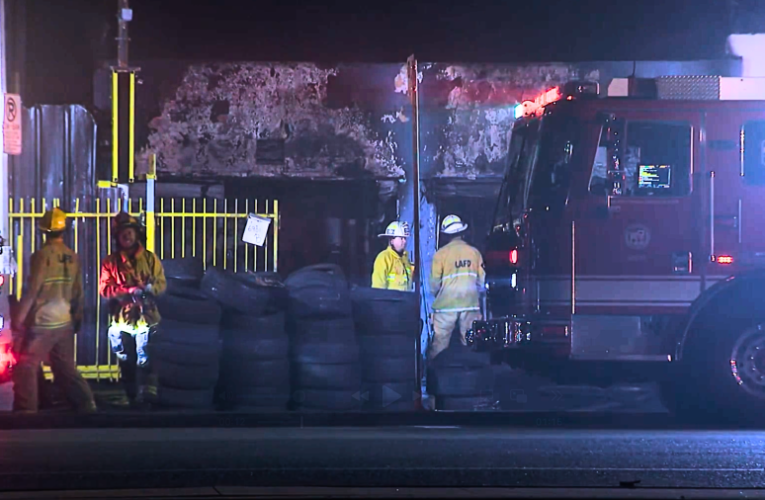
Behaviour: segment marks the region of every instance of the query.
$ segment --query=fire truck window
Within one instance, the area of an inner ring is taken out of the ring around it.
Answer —
[[[746,123],[743,128],[744,146],[744,180],[749,184],[753,184],[760,185],[765,184],[765,121],[752,121]]]

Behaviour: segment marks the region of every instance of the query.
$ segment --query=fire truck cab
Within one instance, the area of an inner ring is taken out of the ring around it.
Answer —
[[[475,323],[467,338],[476,348],[501,351],[506,362],[566,377],[598,378],[602,385],[626,374],[662,380],[666,401],[673,409],[707,413],[754,414],[765,411],[765,140],[765,78],[667,77],[652,80],[614,79],[603,93],[595,82],[574,82],[549,90],[534,101],[518,105],[506,170],[486,250],[488,318]]]

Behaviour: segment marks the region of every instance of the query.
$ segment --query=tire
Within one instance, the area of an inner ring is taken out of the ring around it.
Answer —
[[[357,343],[354,324],[352,318],[337,318],[333,319],[296,320],[290,328],[293,339],[297,343]]]
[[[157,342],[164,342],[176,344],[183,344],[191,346],[196,346],[200,348],[207,347],[213,348],[220,345],[220,335],[218,325],[202,324],[195,324],[167,319],[163,319],[159,325],[158,332],[159,333]]]
[[[255,362],[245,358],[225,359],[220,374],[226,388],[232,388],[237,387],[248,388],[277,386],[281,387],[290,387],[290,363],[288,359],[284,359]]]
[[[414,358],[416,351],[418,339],[414,339],[410,336],[398,335],[381,336],[359,335],[357,338],[361,353],[363,359],[367,359],[371,356],[390,358],[410,356]]]
[[[292,316],[298,318],[325,318],[352,317],[352,307],[347,282],[341,269],[337,266],[329,264],[322,264],[301,269],[295,272],[285,280],[289,294],[289,311]]]
[[[498,409],[498,403],[493,396],[486,395],[484,396],[453,397],[436,397],[436,409],[442,411],[494,411]]]
[[[408,292],[360,287],[356,287],[351,290],[351,296],[354,318],[360,329],[366,330],[369,334],[384,335],[406,335],[411,337],[419,336],[420,326],[420,309],[416,294]]]
[[[161,316],[165,319],[198,325],[219,325],[221,317],[221,308],[213,302],[204,298],[196,293],[186,293],[182,290],[176,290],[175,292],[164,294],[156,298],[157,305]]]
[[[302,389],[294,391],[293,396],[294,407],[299,411],[359,411],[361,407],[362,396],[359,387],[354,390],[330,390]]]
[[[358,346],[355,342],[351,343],[294,343],[291,347],[291,355],[293,363],[306,364],[347,364],[358,363],[360,359]]]
[[[416,379],[416,361],[414,351],[409,356],[405,357],[390,358],[384,357],[369,357],[363,358],[362,371],[362,379],[366,382],[404,382]]]
[[[336,365],[320,364],[296,364],[293,368],[293,386],[303,389],[332,389],[343,390],[358,389],[361,385],[361,366],[357,363],[351,364],[340,364]]]
[[[181,288],[198,290],[201,280],[189,280],[174,278],[167,278],[167,289],[168,293],[172,293],[175,289]]]
[[[242,410],[248,409],[258,411],[287,411],[292,396],[289,385],[285,386],[261,387],[228,387],[224,388],[220,395],[220,399],[224,407],[229,409]]]
[[[173,408],[202,409],[212,409],[214,398],[214,389],[196,390],[189,390],[175,389],[160,385],[157,390],[157,394],[156,401],[158,406]]]
[[[160,385],[170,388],[188,390],[202,390],[213,389],[218,381],[219,369],[219,363],[193,366],[177,364],[164,361],[155,364],[154,369]]]
[[[255,317],[236,313],[230,313],[225,315],[222,320],[222,327],[236,337],[241,336],[246,338],[280,336],[286,331],[285,315],[282,311],[277,313]]]
[[[441,396],[453,397],[458,396],[474,396],[491,394],[494,390],[494,370],[490,367],[482,368],[444,368],[431,370],[428,374],[428,393],[435,395],[437,399]]]
[[[228,311],[234,311],[248,316],[257,317],[268,313],[274,302],[272,296],[277,293],[286,296],[286,291],[275,292],[276,287],[260,286],[257,277],[221,271],[210,267],[206,272],[201,282],[200,288],[207,296],[217,301]]]
[[[209,365],[220,361],[222,349],[219,340],[208,345],[202,344],[192,344],[167,342],[160,338],[158,342],[147,346],[150,357],[166,362],[192,367],[197,366]]]
[[[173,279],[178,279],[188,281],[200,281],[204,274],[204,265],[201,259],[191,257],[187,258],[167,259],[162,261],[162,265],[166,278]]]
[[[429,366],[436,368],[479,368],[491,365],[490,353],[476,352],[469,347],[462,346],[460,343],[456,345],[452,345],[440,353],[433,360],[429,362]]]
[[[280,337],[252,338],[244,341],[224,341],[223,354],[224,363],[251,362],[261,362],[286,359],[290,354],[290,345],[289,338],[283,333]]]
[[[362,383],[362,391],[364,403],[364,408],[373,411],[414,411],[416,405],[416,401],[420,398],[419,391],[414,381],[408,382],[368,383]]]

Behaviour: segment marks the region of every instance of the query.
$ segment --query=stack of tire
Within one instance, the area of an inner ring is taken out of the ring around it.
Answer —
[[[336,412],[360,410],[363,397],[361,391],[361,371],[359,349],[356,339],[349,288],[343,272],[338,266],[331,264],[321,264],[300,269],[289,276],[285,281],[289,294],[289,308],[293,388],[292,409],[299,411],[332,411]]]
[[[428,394],[435,396],[436,409],[446,411],[483,411],[496,409],[497,405],[494,393],[495,375],[488,353],[475,352],[471,349],[462,345],[459,341],[459,333],[455,332],[452,336],[451,345],[430,362],[428,367],[427,382]]]
[[[416,294],[406,292],[358,287],[354,287],[351,292],[354,317],[361,354],[364,408],[371,411],[412,411],[416,409],[417,394],[420,392],[417,374],[417,358],[420,327],[419,309]]]
[[[162,318],[156,339],[152,339],[148,349],[152,366],[158,382],[156,404],[161,407],[195,409],[212,409],[214,405],[214,392],[219,376],[221,346],[219,331],[221,308],[202,294],[198,288],[202,272],[202,262],[191,259],[180,259],[163,261],[168,286],[166,292],[155,300]]]
[[[204,294],[220,303],[224,311],[221,327],[223,342],[221,377],[218,389],[218,400],[224,409],[241,411],[270,412],[286,411],[291,397],[290,376],[289,343],[285,325],[286,289],[276,273],[232,273],[209,268],[200,284]]]

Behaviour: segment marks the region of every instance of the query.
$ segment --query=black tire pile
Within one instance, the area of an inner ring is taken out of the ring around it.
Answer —
[[[162,262],[168,282],[167,292],[157,298],[157,305],[162,318],[156,339],[152,339],[149,349],[150,360],[158,382],[156,404],[161,407],[195,409],[212,409],[214,405],[214,392],[219,376],[221,346],[219,334],[219,325],[221,317],[221,308],[202,294],[198,287],[202,273],[202,263],[191,259],[179,259]]]
[[[351,411],[360,409],[362,400],[360,355],[356,337],[349,288],[343,272],[339,267],[331,264],[321,264],[300,269],[289,276],[285,281],[289,294],[289,329],[291,337],[291,345],[293,402],[292,409],[299,411]]]
[[[371,411],[415,411],[420,392],[417,380],[417,344],[419,340],[419,309],[416,295],[412,293],[359,287],[354,287],[351,292],[354,316],[361,355],[363,396],[364,408]]]
[[[490,362],[490,354],[475,352],[455,341],[459,334],[453,333],[451,345],[443,351],[429,364],[427,380],[428,393],[435,396],[436,410],[451,411],[483,411],[496,409],[497,404],[494,394],[495,374]]]
[[[275,273],[232,273],[209,268],[201,282],[202,292],[222,305],[224,312],[222,322],[223,354],[218,399],[224,409],[263,412],[275,412],[287,410],[291,395],[290,378],[289,339],[285,330],[286,289]]]

